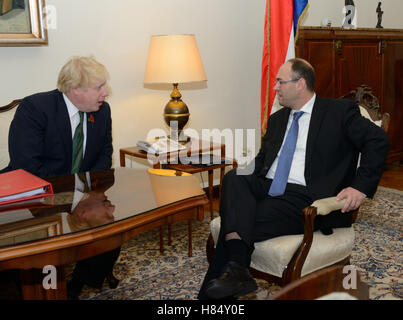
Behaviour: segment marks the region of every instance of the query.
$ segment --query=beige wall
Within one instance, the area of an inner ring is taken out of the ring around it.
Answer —
[[[195,34],[208,79],[206,86],[194,85],[182,86],[183,100],[188,104],[191,114],[189,126],[200,133],[203,128],[233,129],[240,128],[256,129],[255,153],[259,145],[260,107],[260,69],[263,35],[265,0],[68,0],[46,0],[47,4],[53,6],[57,11],[56,28],[49,30],[49,47],[0,47],[0,105],[4,105],[12,100],[40,91],[54,89],[59,68],[73,55],[93,55],[107,66],[110,72],[113,94],[110,98],[113,119],[114,165],[119,166],[118,153],[119,148],[136,144],[137,140],[144,138],[150,128],[166,128],[162,119],[162,111],[169,98],[170,90],[153,90],[144,88],[143,77],[150,36],[155,34],[188,33]],[[319,25],[323,17],[329,17],[335,26],[341,26],[343,0],[310,0],[310,5],[304,25]],[[384,27],[403,28],[401,0],[383,0]],[[376,0],[355,0],[358,12],[358,25],[363,28],[376,25]]]
[[[153,90],[144,88],[143,79],[150,36],[158,34],[191,33],[195,35],[208,79],[207,84],[203,86],[192,85],[182,86],[181,93],[191,112],[189,126],[201,133],[201,128],[259,128],[260,67],[263,37],[265,0],[123,0],[46,0],[47,4],[55,7],[57,11],[57,28],[49,31],[49,47],[28,47],[10,48],[0,47],[0,70],[1,74],[0,105],[36,92],[54,89],[59,68],[73,55],[93,55],[108,67],[113,93],[109,101],[112,106],[114,155],[114,165],[119,167],[118,148],[134,145],[137,140],[145,138],[149,129],[159,127],[166,129],[162,116],[163,109],[169,98],[170,90]]]

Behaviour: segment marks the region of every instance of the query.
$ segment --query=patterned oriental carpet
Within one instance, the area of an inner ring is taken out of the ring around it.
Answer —
[[[187,257],[187,223],[178,223],[172,226],[172,246],[165,246],[165,253],[160,255],[158,230],[153,230],[138,236],[123,245],[119,259],[114,267],[114,274],[121,280],[119,286],[112,291],[105,283],[102,291],[91,289],[85,286],[79,299],[120,300],[171,300],[175,299],[188,300],[195,300],[207,268],[205,246],[209,231],[209,218],[207,214],[203,222],[193,221],[193,257]],[[370,300],[391,299],[403,299],[403,263],[402,254],[403,250],[402,239],[403,222],[402,218],[403,208],[403,191],[379,187],[373,200],[367,199],[361,207],[358,219],[355,224],[356,238],[351,259],[351,263],[357,267],[363,280],[370,286]],[[257,280],[259,288],[255,293],[247,295],[242,299],[263,299],[281,288],[262,280]],[[68,276],[72,272],[73,264],[67,268]]]

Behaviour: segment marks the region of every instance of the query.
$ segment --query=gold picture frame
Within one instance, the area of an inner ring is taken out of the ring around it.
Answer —
[[[21,0],[0,0],[0,46],[37,46],[48,45],[48,38],[45,17],[45,0],[24,0],[18,7],[16,4],[21,3]],[[22,26],[26,25],[26,31]]]

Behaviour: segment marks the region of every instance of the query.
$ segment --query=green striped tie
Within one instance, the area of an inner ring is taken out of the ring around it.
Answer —
[[[78,176],[80,180],[83,184],[83,190],[81,190],[79,191],[86,192],[87,192],[91,190],[90,186],[89,188],[88,179],[87,181],[86,173],[84,172],[80,172],[82,173],[78,173]]]
[[[72,148],[73,152],[72,153],[72,167],[71,172],[72,174],[77,173],[80,171],[81,164],[83,157],[83,143],[84,139],[83,130],[83,112],[79,111],[80,121],[79,125],[76,127],[73,139]]]

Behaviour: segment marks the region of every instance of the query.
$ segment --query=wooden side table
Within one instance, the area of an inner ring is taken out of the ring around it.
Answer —
[[[220,150],[221,159],[225,159],[225,144],[218,144],[207,141],[192,139],[187,143],[185,145],[186,149],[176,152],[170,152],[156,156],[150,155],[136,147],[120,148],[120,165],[125,168],[126,164],[126,155],[144,159],[149,159],[152,163],[154,168],[161,168],[177,170],[193,174],[208,171],[208,196],[210,204],[210,215],[212,220],[214,215],[213,206],[213,171],[220,168],[219,200],[221,197],[221,190],[222,182],[225,172],[225,167],[231,165],[235,168],[237,168],[237,164],[236,160],[228,160],[223,163],[215,164],[202,167],[189,164],[184,164],[180,163],[180,156],[193,156],[205,153],[211,153],[215,150]]]
[[[181,156],[193,156],[205,153],[211,153],[215,150],[220,150],[220,155],[222,159],[225,159],[225,144],[217,144],[207,141],[192,139],[185,144],[186,149],[176,152],[170,152],[156,156],[150,155],[136,147],[136,146],[120,149],[120,165],[125,168],[126,164],[126,155],[143,159],[147,159],[151,161],[154,168],[161,168],[177,170],[193,174],[195,173],[207,171],[208,173],[208,193],[210,212],[210,218],[214,219],[213,202],[213,173],[215,169],[220,169],[219,200],[221,196],[222,181],[225,173],[225,167],[231,165],[235,168],[237,168],[237,164],[236,159],[222,163],[202,167],[189,164],[183,164],[179,162]],[[163,228],[160,226],[160,252],[163,253]],[[168,245],[171,245],[171,225],[168,223]]]

